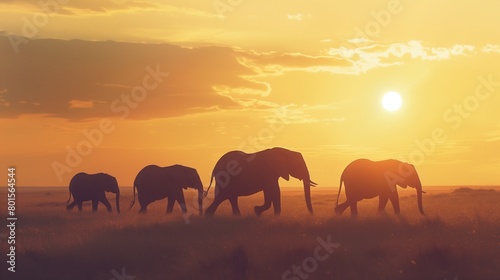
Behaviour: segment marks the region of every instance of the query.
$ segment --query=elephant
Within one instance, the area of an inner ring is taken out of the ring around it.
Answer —
[[[399,199],[396,185],[406,188],[408,186],[415,188],[417,192],[417,197],[418,207],[421,214],[425,215],[422,205],[422,193],[426,193],[422,189],[422,184],[415,168],[412,164],[407,163],[392,159],[380,161],[373,161],[366,159],[357,159],[349,164],[344,170],[341,176],[335,211],[340,216],[346,208],[350,207],[352,216],[357,216],[357,202],[363,199],[373,198],[379,195],[379,213],[383,212],[388,201],[390,200],[396,214],[400,214]],[[339,205],[338,201],[342,187],[342,182],[344,182],[347,201]]]
[[[176,200],[180,205],[182,213],[187,213],[183,190],[189,187],[198,190],[198,196],[199,214],[202,214],[203,185],[196,169],[181,165],[175,165],[164,167],[160,167],[156,165],[148,165],[141,170],[137,175],[134,182],[134,198],[130,205],[129,211],[135,203],[135,192],[137,188],[138,198],[141,208],[139,213],[146,213],[148,205],[153,202],[168,197],[167,213],[172,213],[173,207]]]
[[[68,211],[73,209],[76,204],[81,212],[83,201],[92,201],[92,207],[94,212],[96,212],[98,207],[98,202],[103,203],[106,207],[108,212],[112,212],[111,206],[106,197],[105,192],[111,192],[116,194],[116,209],[118,213],[120,213],[119,200],[120,196],[120,192],[116,178],[110,175],[103,173],[93,174],[89,174],[81,172],[75,175],[70,181],[69,188],[70,195],[66,207]],[[71,195],[73,195],[74,201],[68,205],[71,199]]]
[[[260,206],[254,206],[254,213],[259,216],[273,204],[275,215],[279,215],[281,211],[281,205],[280,188],[278,182],[280,177],[288,181],[290,176],[303,181],[306,204],[309,211],[312,215],[313,212],[310,193],[310,187],[318,185],[310,179],[310,175],[302,154],[294,151],[279,147],[276,147],[252,153],[246,153],[242,151],[231,151],[223,155],[216,164],[211,175],[211,180],[207,192],[212,184],[213,179],[215,178],[215,195],[214,200],[210,206],[206,209],[205,214],[209,216],[213,216],[219,204],[228,199],[231,203],[233,215],[240,215],[237,198],[240,196],[247,196],[262,191],[264,192],[264,204]]]

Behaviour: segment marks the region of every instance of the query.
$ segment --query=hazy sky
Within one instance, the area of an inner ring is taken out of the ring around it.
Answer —
[[[488,0],[440,1],[409,0],[359,1],[308,1],[185,0],[171,1],[46,0],[50,5],[40,6],[39,1],[0,1],[0,127],[2,134],[0,150],[2,167],[16,166],[19,185],[66,185],[77,172],[105,172],[116,176],[120,185],[130,186],[139,170],[147,164],[170,165],[178,163],[197,168],[203,181],[208,184],[211,170],[220,156],[230,150],[240,149],[248,152],[279,146],[302,152],[315,182],[322,186],[338,186],[340,173],[348,163],[357,158],[383,159],[395,158],[414,163],[424,185],[500,184],[500,16],[500,2]],[[403,108],[394,112],[384,111],[380,99],[388,91],[398,91],[403,99]],[[301,185],[296,179],[284,185]]]

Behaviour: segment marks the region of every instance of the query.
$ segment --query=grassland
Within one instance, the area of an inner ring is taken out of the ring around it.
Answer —
[[[43,188],[31,189],[19,187],[17,199],[18,222],[17,229],[17,257],[16,274],[7,272],[6,256],[7,244],[5,239],[0,239],[1,279],[66,279],[70,280],[91,279],[121,280],[116,275],[135,276],[134,280],[175,279],[441,279],[500,279],[500,190],[457,189],[457,187],[435,188],[424,195],[425,218],[418,213],[414,191],[400,190],[402,215],[396,218],[389,203],[386,216],[375,214],[378,203],[377,199],[362,201],[358,207],[360,214],[357,219],[351,219],[348,210],[339,218],[332,213],[337,189],[319,187],[312,190],[314,213],[313,217],[307,213],[302,190],[292,188],[282,190],[282,217],[274,217],[270,208],[260,219],[253,215],[252,206],[263,203],[262,193],[240,199],[241,217],[231,217],[229,202],[222,203],[214,218],[205,218],[194,215],[183,218],[177,205],[172,216],[165,214],[166,200],[155,202],[145,215],[138,214],[138,206],[127,212],[131,194],[130,189],[122,190],[122,214],[107,213],[101,204],[98,213],[92,213],[90,205],[85,203],[83,212],[66,212],[65,205],[68,194],[66,188]],[[331,252],[321,249],[321,261],[315,253],[320,243],[318,239],[331,241],[341,245]],[[5,233],[6,210],[1,209],[1,233]],[[193,201],[194,192],[184,191],[188,201]],[[0,193],[4,209],[6,192],[2,189]],[[294,274],[294,266],[300,267],[300,274]]]

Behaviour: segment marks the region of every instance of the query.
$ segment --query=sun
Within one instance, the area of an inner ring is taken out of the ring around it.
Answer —
[[[392,91],[385,93],[382,99],[382,105],[385,110],[390,111],[394,111],[399,110],[402,104],[402,99],[399,93]]]

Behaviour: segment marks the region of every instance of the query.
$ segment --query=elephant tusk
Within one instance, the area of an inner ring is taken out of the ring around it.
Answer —
[[[427,193],[424,191],[422,191],[422,193]]]
[[[318,184],[314,182],[311,180],[309,180],[309,184],[310,182],[311,186],[316,187]]]

